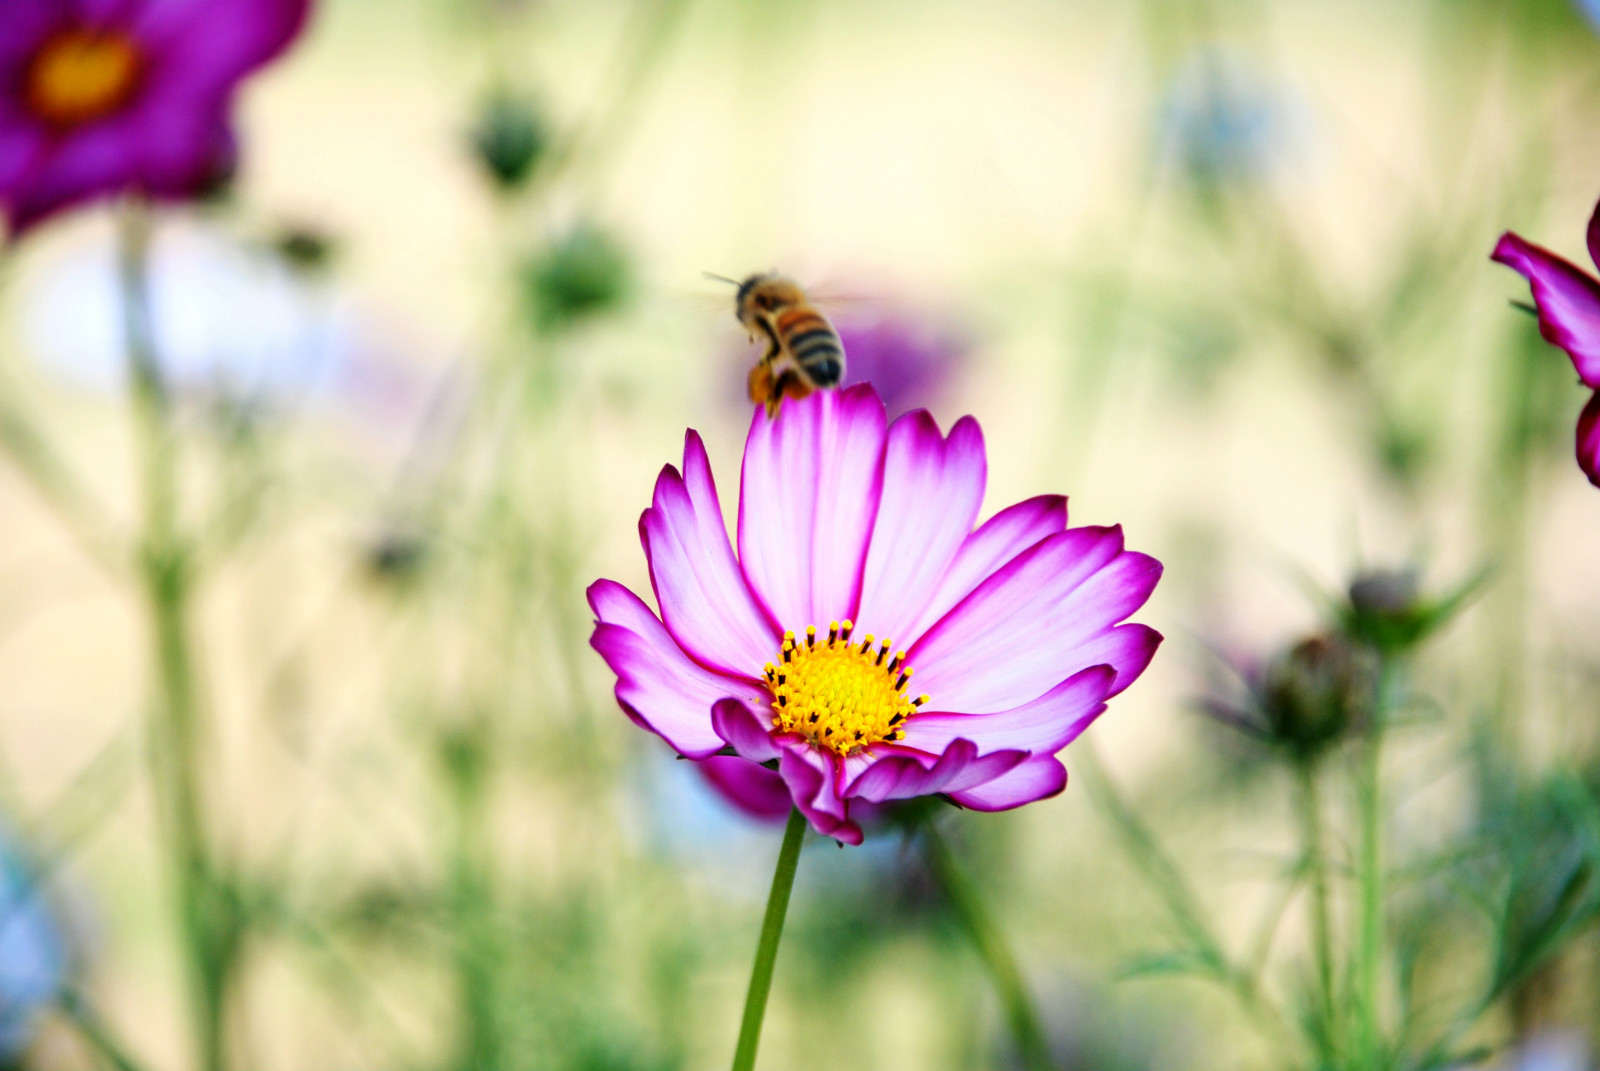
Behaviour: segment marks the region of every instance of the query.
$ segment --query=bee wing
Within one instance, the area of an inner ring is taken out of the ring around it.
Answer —
[[[890,289],[869,284],[857,279],[826,278],[806,288],[807,295],[814,305],[825,312],[832,311],[847,311],[858,312],[889,304]]]

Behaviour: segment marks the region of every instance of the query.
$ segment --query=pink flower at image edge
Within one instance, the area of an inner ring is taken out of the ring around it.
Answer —
[[[229,122],[234,93],[243,77],[281,53],[304,27],[311,0],[137,0],[97,5],[83,0],[10,0],[0,6],[0,201],[13,239],[56,212],[102,197],[128,192],[163,200],[192,198],[230,176],[237,148]]]
[[[854,844],[863,838],[850,807],[940,793],[973,810],[1010,809],[1061,792],[1067,773],[1056,757],[1146,668],[1162,638],[1152,628],[1125,620],[1148,600],[1162,570],[1156,559],[1125,549],[1120,527],[1067,527],[1066,499],[1049,494],[1020,502],[977,524],[986,478],[986,454],[978,422],[967,416],[943,436],[927,411],[913,411],[890,424],[873,388],[863,385],[787,403],[775,421],[755,411],[743,455],[736,544],[730,543],[705,449],[697,433],[687,432],[682,470],[666,465],[639,526],[660,616],[624,585],[600,579],[587,592],[597,620],[591,643],[617,675],[616,698],[629,717],[699,763],[717,789],[754,815],[772,816],[794,803],[818,832]]]
[[[1586,403],[1577,423],[1575,449],[1578,463],[1593,485],[1600,487],[1600,281],[1568,260],[1509,231],[1501,236],[1492,254],[1493,260],[1511,267],[1529,280],[1537,314],[1540,332],[1544,339],[1568,353],[1583,384],[1598,392]],[[1600,267],[1600,204],[1597,208],[1587,228],[1587,243],[1591,257]]]

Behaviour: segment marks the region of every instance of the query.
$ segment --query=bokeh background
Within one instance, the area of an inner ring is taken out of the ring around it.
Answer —
[[[1291,776],[1216,725],[1195,700],[1320,625],[1363,569],[1411,569],[1430,592],[1493,573],[1414,660],[1415,709],[1387,749],[1396,1034],[1454,1005],[1505,945],[1462,904],[1467,878],[1405,884],[1444,859],[1509,860],[1495,844],[1562,845],[1555,902],[1581,904],[1532,973],[1462,1030],[1482,1066],[1592,1067],[1600,1003],[1587,840],[1571,848],[1572,823],[1516,824],[1554,778],[1592,813],[1600,664],[1600,497],[1571,463],[1571,426],[1584,399],[1565,357],[1539,341],[1521,280],[1487,258],[1508,227],[1583,262],[1583,229],[1600,183],[1600,14],[1565,0],[1275,2],[322,0],[303,41],[243,91],[241,173],[224,197],[155,213],[152,271],[159,357],[179,393],[184,522],[196,545],[195,662],[207,727],[199,780],[236,930],[226,989],[227,1062],[242,1068],[702,1068],[728,1057],[779,834],[731,810],[660,741],[628,724],[588,643],[584,586],[600,575],[648,590],[635,521],[688,426],[701,430],[730,506],[745,425],[744,373],[752,358],[725,286],[702,277],[779,267],[812,286],[894,405],[981,420],[991,456],[988,511],[1037,492],[1069,493],[1074,523],[1115,524],[1168,569],[1143,619],[1168,637],[1151,671],[1064,758],[1074,780],[1062,796],[1012,813],[940,819],[1020,960],[1059,1067],[1299,1066],[1224,986],[1167,963],[1175,922],[1084,767],[1118,792],[1186,873],[1219,938],[1289,1007],[1304,989],[1305,896],[1284,878],[1294,859]],[[140,524],[109,207],[56,220],[6,252],[0,283],[0,822],[45,875],[70,991],[144,1067],[196,1064],[185,974],[145,756],[151,670],[145,610],[119,558]],[[916,851],[888,831],[844,852],[819,837],[805,849],[763,1044],[763,1066],[949,1068],[1017,1065],[992,985]],[[42,1011],[19,1066],[96,1067],[108,1057],[59,1006]],[[1331,840],[1345,845],[1350,798],[1329,787]],[[485,164],[488,148],[530,162],[508,183]],[[1518,879],[1489,875],[1490,900]]]

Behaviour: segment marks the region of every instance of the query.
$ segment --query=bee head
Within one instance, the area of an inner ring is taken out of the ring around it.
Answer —
[[[736,296],[736,314],[740,321],[748,325],[783,308],[805,302],[805,296],[800,287],[791,280],[774,272],[750,274],[740,285]]]

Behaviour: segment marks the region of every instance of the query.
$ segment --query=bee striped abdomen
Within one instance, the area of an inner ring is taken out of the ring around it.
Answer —
[[[843,349],[837,334],[825,318],[810,308],[791,309],[777,319],[777,326],[785,341],[787,350],[809,380],[817,387],[829,387],[837,384],[842,377],[844,356]]]

